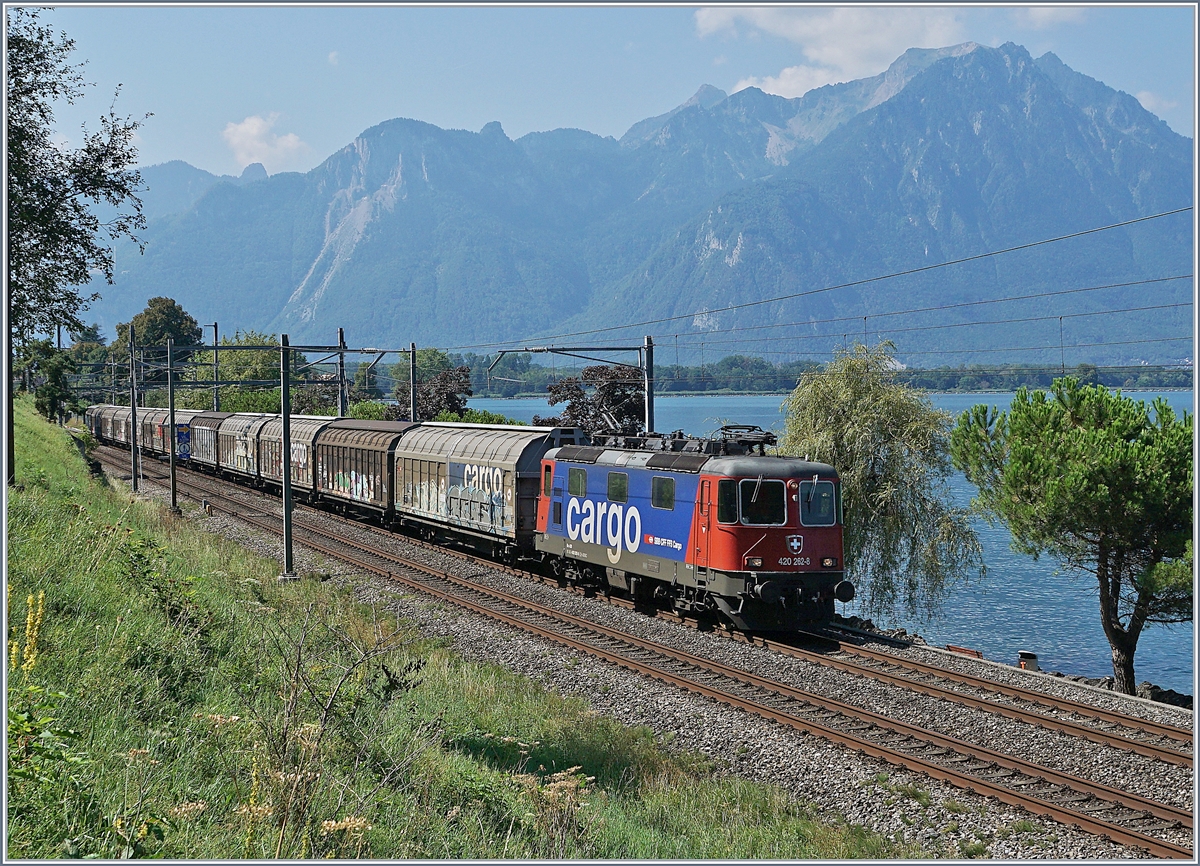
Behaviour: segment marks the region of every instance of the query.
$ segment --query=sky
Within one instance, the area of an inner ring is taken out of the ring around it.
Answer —
[[[414,118],[445,128],[476,130],[497,120],[511,139],[532,132],[571,126],[618,138],[637,120],[667,112],[707,83],[731,93],[748,85],[793,98],[814,87],[878,74],[909,47],[937,48],[971,41],[994,46],[1010,41],[1025,46],[1034,57],[1052,50],[1067,66],[1135,96],[1180,134],[1193,136],[1195,93],[1195,7],[1191,5],[1106,7],[780,6],[763,8],[707,6],[414,7],[376,4],[355,6],[112,6],[59,4],[40,19],[71,37],[92,87],[77,104],[57,107],[56,124],[63,141],[78,145],[83,123],[93,130],[111,105],[119,115],[151,115],[138,132],[139,163],[147,166],[178,159],[217,174],[238,174],[248,163],[261,162],[269,172],[310,170],[371,126],[396,117]]]

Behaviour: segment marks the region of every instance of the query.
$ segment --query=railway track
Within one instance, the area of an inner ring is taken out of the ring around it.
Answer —
[[[1181,766],[1193,767],[1193,731],[1174,725],[1133,717],[1069,699],[1043,694],[957,671],[951,671],[913,659],[902,658],[884,651],[834,641],[834,651],[851,657],[851,662],[825,657],[785,641],[771,647],[778,651],[849,672],[896,684],[926,694],[992,712],[1000,715]],[[971,689],[976,695],[967,694],[938,685],[939,681]],[[1005,698],[1013,700],[1012,704],[997,702]]]
[[[1192,858],[1192,849],[1149,834],[1166,830],[1193,829],[1193,816],[1185,810],[1047,768],[967,742],[901,722],[770,679],[646,640],[549,608],[344,537],[297,514],[293,519],[297,541],[305,546],[524,631],[682,689],[730,705],[894,764],[1125,844],[1144,848],[1154,856]],[[282,522],[271,507],[261,508],[227,497],[217,479],[180,472],[180,485],[187,494],[273,534],[282,534]],[[773,648],[793,654],[809,651],[778,643]],[[491,571],[499,566],[487,560],[480,562]],[[120,469],[118,458],[101,455]],[[147,476],[161,482],[151,465]]]

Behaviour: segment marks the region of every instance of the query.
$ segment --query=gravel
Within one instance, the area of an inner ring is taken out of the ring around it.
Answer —
[[[723,772],[781,786],[831,818],[838,817],[894,838],[918,843],[935,857],[961,858],[967,853],[1005,859],[1127,859],[1147,855],[854,752],[735,709],[681,691],[432,600],[296,545],[296,573],[318,573],[353,586],[361,601],[382,604],[418,624],[426,635],[451,638],[458,653],[469,659],[499,664],[528,676],[552,690],[585,700],[596,713],[653,729],[666,749],[697,750],[715,760]],[[425,550],[398,536],[388,543],[395,550],[451,572],[471,571],[483,583],[560,610],[852,704],[1181,807],[1193,804],[1193,771],[1052,732],[683,627],[497,571],[484,572],[452,555]],[[1192,727],[1192,712],[922,646],[887,651],[1004,682],[1139,716]],[[228,516],[205,516],[195,505],[180,501],[187,518],[264,556],[282,559],[282,543]],[[346,534],[379,541],[375,533],[321,516]],[[1169,831],[1163,838],[1191,845],[1190,831]],[[166,492],[149,482],[142,493],[152,499],[166,499]],[[263,505],[256,493],[239,493]]]

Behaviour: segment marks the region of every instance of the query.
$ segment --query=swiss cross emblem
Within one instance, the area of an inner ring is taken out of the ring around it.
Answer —
[[[793,555],[798,554],[802,551],[803,545],[803,536],[799,535],[791,535],[787,537],[787,545],[788,549]]]

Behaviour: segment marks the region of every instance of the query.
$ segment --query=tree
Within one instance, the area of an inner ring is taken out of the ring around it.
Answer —
[[[116,346],[128,346],[130,324],[134,326],[136,345],[148,347],[164,347],[145,350],[141,355],[148,365],[153,365],[144,371],[143,383],[148,387],[166,387],[166,373],[167,353],[165,347],[169,339],[177,345],[189,345],[199,343],[201,338],[201,330],[195,319],[174,300],[166,297],[156,297],[150,299],[142,312],[134,316],[131,323],[118,323],[117,330]],[[178,365],[188,359],[186,353],[174,353],[173,362]]]
[[[380,401],[366,400],[350,404],[348,417],[355,419],[372,420],[396,420],[388,417],[388,409],[394,408]]]
[[[518,426],[525,426],[525,422],[511,418],[500,413],[468,408],[460,414],[444,411],[431,420],[442,422],[480,424]]]
[[[1129,694],[1136,693],[1134,658],[1139,638],[1146,623],[1178,623],[1192,620],[1193,577],[1189,545],[1193,510],[1192,417],[1187,413],[1180,419],[1161,398],[1148,407],[1098,385],[1084,386],[1074,377],[1054,380],[1048,393],[1020,388],[1008,412],[997,413],[979,404],[961,416],[951,438],[953,461],[980,490],[974,504],[991,519],[1005,522],[1012,534],[1014,548],[1033,556],[1048,553],[1071,572],[1092,574],[1096,580],[1102,626],[1111,648],[1116,689]]]
[[[563,412],[558,416],[544,418],[535,415],[532,423],[537,426],[572,426],[581,427],[591,433],[610,431],[630,435],[644,431],[645,403],[644,381],[640,369],[623,365],[603,365],[583,368],[582,377],[567,377],[547,386],[550,405],[567,404]]]
[[[57,350],[48,338],[26,341],[22,346],[20,356],[16,363],[16,369],[21,375],[23,389],[35,393],[35,409],[49,421],[60,421],[65,413],[80,411],[81,405],[68,380],[67,376],[79,370],[69,351]]]
[[[79,315],[98,294],[81,295],[78,288],[90,283],[95,272],[112,284],[114,261],[110,243],[123,236],[138,241],[134,233],[146,227],[137,193],[141,182],[133,138],[142,122],[119,117],[111,110],[101,120],[101,131],[85,135],[80,149],[61,148],[53,139],[53,104],[60,100],[70,104],[81,95],[85,84],[80,66],[67,63],[74,41],[38,23],[39,10],[16,7],[7,9],[7,76],[6,80],[8,297],[9,328],[5,370],[10,379],[16,343],[63,326],[78,332],[84,327]],[[10,393],[7,417],[8,484],[15,483],[13,409]],[[103,223],[92,205],[107,205],[115,213]]]
[[[435,348],[423,348],[416,351],[416,381],[420,383],[429,381],[439,373],[453,369],[455,365],[451,361],[447,353]],[[407,386],[410,379],[409,361],[405,352],[401,361],[391,366],[390,375],[398,388],[401,384]]]
[[[60,421],[65,414],[82,412],[83,406],[73,390],[67,378],[69,374],[77,373],[78,367],[67,352],[52,349],[49,355],[39,367],[46,379],[35,390],[35,409],[49,421]]]
[[[467,399],[472,395],[469,367],[460,367],[440,370],[427,379],[422,379],[418,370],[417,395],[417,414],[419,419],[429,420],[445,412],[459,417],[466,411]],[[409,383],[405,380],[396,385],[394,395],[397,405],[397,417],[406,421],[409,417],[410,397]]]
[[[290,394],[290,412],[299,415],[336,415],[338,406],[338,386],[335,377],[324,377],[300,381],[292,386]]]
[[[187,313],[175,300],[165,297],[156,297],[149,299],[144,310],[133,317],[132,323],[136,330],[136,344],[143,346],[164,346],[169,338],[179,345],[197,344],[201,341],[202,332],[194,317]],[[118,323],[116,344],[127,345],[130,323]]]
[[[92,324],[81,331],[71,333],[73,342],[69,350],[73,359],[80,365],[102,365],[107,361],[110,351],[104,338],[100,333],[98,324]]]
[[[859,345],[839,353],[821,370],[804,373],[786,403],[786,430],[778,452],[832,464],[840,474],[845,520],[844,554],[846,570],[862,590],[865,608],[877,613],[894,611],[900,603],[911,614],[933,615],[953,584],[983,570],[980,544],[969,524],[969,511],[951,505],[948,481],[951,471],[949,439],[952,420],[949,414],[935,409],[926,396],[898,382],[893,344],[886,341],[873,348]]]
[[[278,382],[280,375],[280,358],[278,352],[238,347],[263,346],[280,346],[278,335],[259,332],[252,329],[244,331],[239,329],[231,336],[221,336],[218,360],[221,381],[238,381],[253,380]],[[193,354],[191,361],[198,378],[211,380],[213,356],[212,351],[200,351]]]
[[[370,401],[376,400],[381,397],[382,393],[378,386],[376,373],[372,366],[366,363],[360,363],[355,371],[352,383],[349,389],[348,397],[351,402]]]

